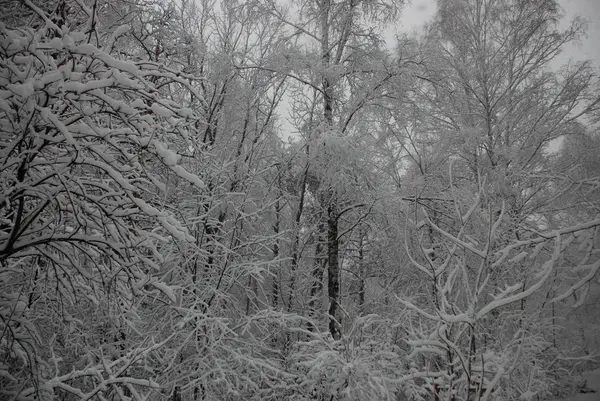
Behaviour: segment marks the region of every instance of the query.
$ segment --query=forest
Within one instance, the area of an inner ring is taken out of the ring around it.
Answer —
[[[585,37],[586,23],[581,17],[566,22],[557,0],[438,0],[436,15],[418,32],[399,34],[390,47],[383,32],[398,22],[406,3],[402,0],[5,0],[0,3],[0,400],[182,401],[193,400],[407,400],[439,401],[548,400],[582,390],[581,374],[600,367],[600,72],[590,60],[556,64],[561,50]]]

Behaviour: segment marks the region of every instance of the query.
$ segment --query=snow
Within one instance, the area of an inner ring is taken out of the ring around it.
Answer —
[[[189,173],[189,172],[185,170],[182,166],[178,165],[172,167],[172,171],[182,178],[186,180],[200,189],[204,189],[205,187],[204,183],[203,182],[197,175]]]
[[[166,148],[159,142],[155,140],[154,144],[156,152],[167,166],[175,166],[179,162],[180,156],[176,153]]]
[[[171,287],[170,287],[166,284],[162,282],[153,282],[152,285],[163,293],[175,304],[177,303],[177,299]]]
[[[132,89],[143,89],[144,87],[139,81],[130,79],[125,73],[122,73],[115,69],[112,70],[112,75],[115,81],[120,85],[127,88]]]
[[[579,266],[582,268],[579,270],[589,269],[589,272],[575,284],[570,287],[567,291],[560,295],[554,298],[552,301],[555,302],[565,299],[573,294],[577,290],[593,280],[594,276],[597,274],[600,269],[600,259],[593,264],[589,265]]]
[[[565,398],[558,400],[552,400],[555,401],[600,401],[600,394],[596,393],[590,393],[586,394],[577,394],[567,398]]]
[[[104,62],[107,66],[121,70],[129,73],[135,76],[139,74],[138,68],[132,63],[126,61],[118,60],[109,55],[90,44],[81,44],[76,46],[66,46],[73,52],[92,57],[96,58]]]
[[[173,115],[172,111],[168,110],[167,108],[163,107],[157,103],[153,103],[151,107],[155,114],[159,116],[167,118],[172,116]]]
[[[525,401],[533,400],[536,394],[535,392],[531,391],[527,391],[521,395],[520,399],[524,400]]]
[[[2,111],[7,115],[5,116],[10,116],[12,113],[12,111],[9,104],[0,96],[0,111]]]
[[[593,393],[579,394],[575,394],[569,397],[560,399],[555,399],[550,401],[600,401],[600,369],[596,369],[598,370],[590,371],[583,375],[586,380],[586,384],[588,388],[597,391]]]
[[[126,33],[131,29],[129,25],[121,25],[115,30],[106,44],[103,49],[105,51],[110,52],[115,43],[118,38]]]
[[[63,135],[68,144],[71,145],[76,146],[76,143],[73,137],[66,127],[55,114],[51,112],[50,108],[43,107],[45,108],[40,108],[40,114],[42,118],[53,123],[54,125]]]
[[[519,263],[529,255],[528,252],[521,252],[514,257],[509,260],[508,262],[511,263]]]
[[[131,106],[135,108],[140,109],[146,108],[146,106],[145,102],[141,99],[137,98],[139,99],[134,100],[131,104]]]
[[[115,31],[112,36],[116,38],[130,31],[131,27],[128,25],[120,25]]]
[[[229,82],[229,65],[222,74],[195,78],[156,63],[137,60],[136,52],[111,54],[116,38],[126,33],[130,26],[118,27],[107,44],[105,35],[87,42],[88,33],[70,33],[67,24],[51,32],[48,22],[42,34],[29,27],[0,35],[0,53],[8,60],[0,68],[0,240],[19,234],[3,252],[11,252],[10,268],[17,273],[0,273],[0,284],[12,291],[13,276],[36,273],[24,290],[56,291],[51,285],[37,286],[37,271],[52,271],[48,264],[34,263],[44,247],[51,252],[44,258],[65,271],[40,280],[52,280],[65,288],[73,288],[75,297],[88,297],[104,313],[104,289],[112,289],[120,305],[104,314],[88,315],[69,299],[66,309],[83,320],[75,322],[73,316],[53,321],[68,333],[67,346],[73,344],[82,361],[76,361],[82,369],[87,356],[89,368],[74,372],[68,362],[74,359],[69,356],[59,368],[60,352],[46,360],[55,366],[55,377],[35,374],[45,380],[38,387],[49,392],[72,392],[78,399],[97,396],[84,390],[114,391],[106,386],[119,383],[130,387],[132,399],[145,399],[139,387],[159,387],[150,376],[157,374],[157,382],[181,380],[192,365],[195,383],[181,386],[190,389],[208,382],[206,396],[210,398],[211,379],[219,389],[246,379],[253,394],[258,391],[298,387],[307,398],[389,399],[394,390],[385,386],[407,382],[406,385],[431,390],[434,377],[437,383],[458,383],[468,393],[468,375],[452,375],[444,368],[468,361],[472,380],[489,385],[485,398],[491,399],[492,383],[497,383],[511,393],[510,398],[536,401],[544,386],[524,384],[526,379],[542,381],[536,374],[547,365],[532,364],[545,351],[545,329],[526,331],[525,326],[535,328],[537,315],[526,316],[525,302],[515,308],[502,308],[520,300],[528,300],[527,307],[537,313],[537,298],[547,301],[553,296],[581,297],[600,269],[594,250],[600,220],[545,234],[532,231],[515,243],[512,223],[503,218],[506,208],[503,201],[500,217],[491,219],[498,198],[482,185],[477,200],[465,215],[463,203],[475,191],[450,178],[456,214],[451,225],[428,223],[441,234],[409,243],[410,230],[385,213],[385,232],[369,213],[352,225],[354,217],[346,214],[342,224],[361,229],[366,238],[367,261],[372,261],[379,272],[379,252],[384,255],[404,240],[408,258],[423,279],[404,273],[403,250],[388,256],[381,275],[368,280],[364,305],[375,305],[361,324],[352,321],[356,309],[351,299],[347,320],[339,322],[349,329],[339,342],[316,324],[309,334],[304,314],[303,269],[293,270],[289,266],[289,245],[298,242],[299,267],[311,265],[320,224],[311,218],[321,213],[310,210],[293,222],[294,194],[287,184],[295,188],[302,171],[331,179],[331,171],[342,171],[363,184],[362,161],[355,160],[354,133],[345,138],[327,126],[323,139],[331,151],[325,162],[351,159],[323,172],[307,152],[312,142],[306,141],[306,158],[299,146],[281,154],[274,122],[270,125],[261,107],[278,102],[270,73],[248,78],[231,68],[232,87],[223,85],[223,97],[205,100],[198,82],[205,79],[209,88]],[[12,297],[5,303],[27,331],[53,309]],[[117,329],[126,324],[135,335],[123,337],[121,350],[100,344],[96,322]],[[215,123],[223,140],[210,148],[191,140],[202,138],[204,124]],[[230,152],[242,121],[257,136],[242,142],[244,154]],[[20,199],[28,198],[23,230],[11,230]],[[482,361],[473,359],[468,339],[490,332],[477,351]],[[242,160],[248,164],[239,187],[226,191]],[[342,190],[339,207],[361,201],[363,195]],[[289,154],[289,171],[274,185],[273,166],[283,167]],[[284,365],[280,364],[279,339],[291,338]],[[156,297],[145,297],[143,302],[132,302],[138,290],[151,287]],[[598,401],[598,394],[577,394],[563,401]],[[281,292],[272,306],[267,303],[271,284],[278,292],[289,287],[289,297]],[[348,101],[349,111],[369,97],[362,94]],[[600,387],[600,371],[590,377],[588,387]],[[21,166],[27,167],[27,179],[11,177]],[[364,383],[376,389],[379,397],[365,395]],[[312,187],[306,187],[311,205],[318,203]],[[435,249],[443,250],[439,259],[427,258]],[[590,256],[586,259],[576,258],[576,247]],[[6,379],[20,389],[22,377]],[[246,398],[241,385],[229,391]],[[218,125],[207,113],[225,116]],[[594,328],[581,330],[583,343]],[[509,371],[519,384],[505,383]],[[0,363],[0,376],[8,374],[8,366]],[[384,277],[403,277],[395,285]],[[328,68],[338,78],[345,71]],[[168,98],[182,98],[187,108]],[[186,146],[193,155],[178,155]],[[342,249],[342,259],[355,249]],[[153,349],[165,345],[155,359]],[[124,376],[127,369],[141,378]],[[228,92],[243,92],[242,100]],[[550,284],[559,283],[562,296]],[[555,236],[555,253],[548,261]],[[109,288],[102,285],[105,277],[111,280]],[[104,51],[92,43],[105,42]],[[15,352],[24,359],[23,346]],[[511,326],[518,317],[524,324]]]
[[[189,108],[184,108],[181,108],[178,112],[179,115],[185,118],[189,118],[193,117],[193,111]]]
[[[28,83],[18,84],[8,84],[6,87],[15,94],[20,97],[24,99],[29,97],[30,96],[34,93],[34,88],[32,83],[30,82],[26,82]]]
[[[85,83],[79,82],[69,82],[65,83],[63,87],[65,91],[72,92],[79,94],[91,91],[95,89],[101,89],[105,88],[110,87],[115,84],[113,79],[100,79],[98,80],[90,81]]]
[[[63,42],[61,38],[53,38],[51,41],[46,44],[48,47],[57,51],[59,51],[63,50]]]

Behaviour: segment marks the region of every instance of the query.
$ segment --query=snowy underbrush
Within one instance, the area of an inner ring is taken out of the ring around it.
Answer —
[[[292,372],[296,375],[293,394],[289,394],[289,400],[327,400],[332,399],[357,400],[385,400],[402,391],[416,399],[422,399],[425,394],[424,389],[413,385],[404,386],[403,376],[410,376],[402,356],[402,350],[390,341],[390,325],[376,315],[371,315],[357,319],[348,336],[339,341],[333,341],[329,335],[314,335],[308,341],[298,342],[294,347],[290,356]]]

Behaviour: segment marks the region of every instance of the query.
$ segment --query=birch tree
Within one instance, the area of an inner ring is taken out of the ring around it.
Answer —
[[[598,106],[594,71],[587,62],[572,65],[555,72],[548,67],[565,43],[578,39],[583,27],[578,19],[562,33],[556,28],[561,14],[555,2],[473,1],[441,2],[437,18],[430,28],[428,38],[421,43],[426,68],[404,101],[412,112],[397,112],[388,128],[411,163],[403,184],[410,207],[405,215],[415,223],[405,244],[413,265],[425,279],[420,289],[428,295],[411,292],[410,300],[400,296],[399,302],[416,313],[418,324],[428,320],[430,326],[411,326],[413,355],[428,370],[439,369],[429,382],[430,391],[449,399],[493,399],[497,397],[529,397],[551,391],[563,355],[575,350],[552,348],[556,305],[569,292],[595,279],[598,271],[595,256],[597,221],[593,215],[573,220],[574,215],[558,212],[559,198],[584,183],[555,170],[548,149],[558,138],[584,133],[584,116],[594,113]],[[565,271],[586,271],[578,280],[566,279]],[[567,292],[556,287],[561,279],[569,282]]]
[[[341,337],[342,320],[340,282],[340,233],[344,230],[339,228],[341,214],[347,207],[363,203],[359,200],[343,199],[345,189],[335,183],[338,177],[344,182],[352,182],[343,170],[351,166],[341,166],[333,161],[336,154],[347,154],[350,148],[345,149],[350,133],[360,111],[380,97],[384,91],[383,85],[394,74],[388,65],[377,30],[377,25],[396,15],[401,3],[374,3],[358,1],[335,2],[327,0],[298,5],[297,17],[293,17],[275,3],[264,3],[264,11],[274,15],[285,23],[291,36],[297,39],[297,50],[292,49],[281,61],[279,68],[285,70],[290,81],[298,85],[298,95],[292,107],[299,123],[299,132],[306,136],[307,166],[304,171],[301,193],[306,193],[309,175],[315,178],[318,186],[314,195],[323,211],[322,238],[326,245],[323,256],[325,263],[317,262],[314,269],[321,269],[327,265],[328,319],[328,330],[334,340]]]

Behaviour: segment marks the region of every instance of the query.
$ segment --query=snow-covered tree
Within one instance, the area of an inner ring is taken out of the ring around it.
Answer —
[[[190,83],[154,65],[120,60],[108,53],[114,44],[128,29],[121,26],[99,44],[95,29],[97,9],[67,2],[50,14],[29,2],[24,2],[34,16],[29,25],[11,29],[0,23],[0,120],[2,127],[0,152],[2,197],[0,239],[2,335],[0,341],[3,397],[19,399],[49,399],[62,393],[77,397],[110,397],[115,394],[139,397],[157,387],[157,372],[148,358],[169,339],[150,338],[127,327],[136,325],[138,299],[150,293],[175,303],[173,291],[161,281],[161,248],[172,239],[187,242],[193,239],[186,228],[158,202],[166,188],[151,166],[158,165],[201,191],[206,185],[179,164],[180,156],[161,140],[172,138],[185,142],[198,119],[195,113],[160,95],[151,78],[166,75],[183,86]]]
[[[408,161],[402,186],[404,199],[408,201],[407,219],[414,224],[405,243],[412,264],[423,277],[419,287],[404,291],[398,302],[415,311],[415,320],[409,330],[414,357],[422,369],[439,371],[440,376],[429,382],[430,391],[459,399],[528,397],[550,391],[563,356],[576,350],[552,346],[557,319],[554,305],[569,294],[588,285],[597,276],[597,217],[566,212],[565,195],[582,186],[588,188],[590,183],[556,168],[551,151],[559,146],[558,139],[584,132],[585,118],[598,108],[594,71],[588,62],[570,65],[555,73],[549,65],[565,44],[578,38],[583,28],[578,19],[564,31],[558,31],[560,12],[555,1],[441,1],[437,18],[419,44],[425,67],[401,101],[406,107],[393,112],[385,140],[392,141]],[[573,277],[572,270],[582,271],[578,278]]]
[[[589,63],[573,63],[557,71],[549,66],[562,47],[584,33],[580,20],[559,32],[560,11],[555,1],[519,0],[449,0],[440,2],[438,15],[421,37],[399,37],[396,53],[388,53],[380,36],[383,25],[396,17],[402,1],[332,0],[293,2],[218,0],[181,1],[27,0],[1,2],[0,43],[0,399],[195,400],[531,399],[551,392],[577,362],[593,363],[598,346],[592,332],[598,320],[585,320],[598,296],[600,228],[596,124],[599,116],[596,73]]]

